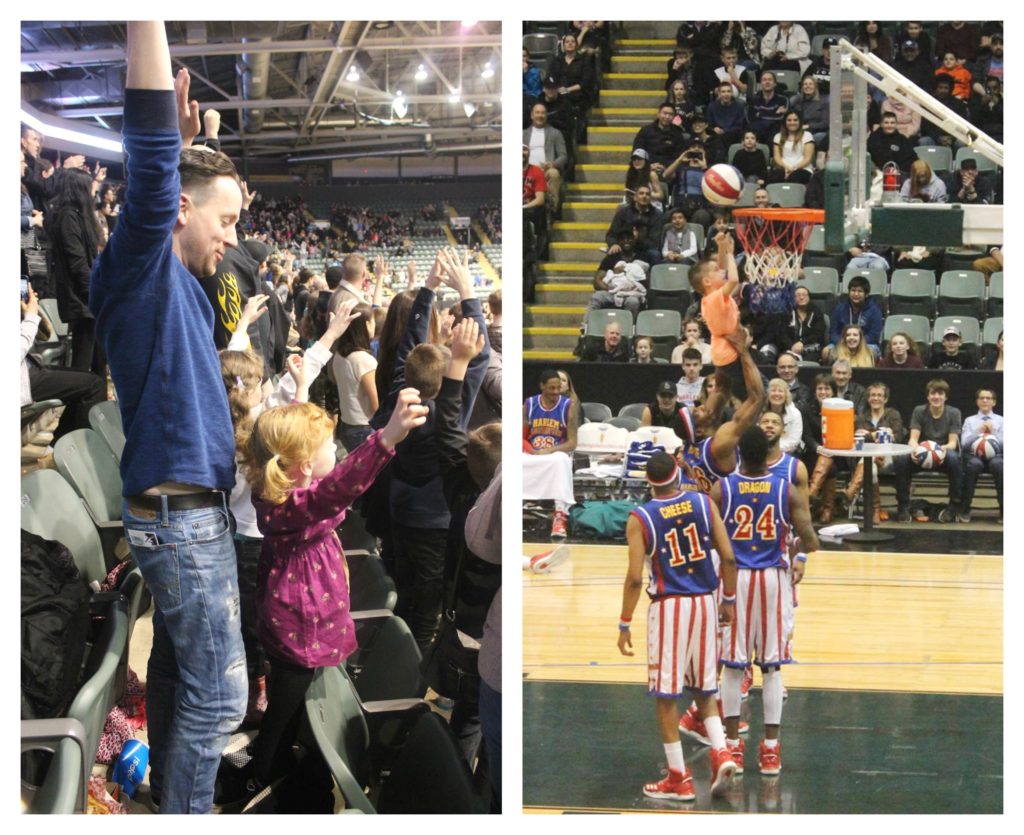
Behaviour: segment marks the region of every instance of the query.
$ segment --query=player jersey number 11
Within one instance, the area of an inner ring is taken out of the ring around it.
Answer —
[[[684,528],[682,532],[687,541],[689,554],[684,554],[680,546],[679,530],[675,527],[666,533],[665,538],[671,552],[670,565],[674,567],[705,559],[707,555],[701,546],[697,523],[691,523]]]

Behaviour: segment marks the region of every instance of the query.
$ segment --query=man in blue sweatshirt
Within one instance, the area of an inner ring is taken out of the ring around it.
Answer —
[[[211,810],[216,772],[229,735],[242,721],[247,701],[247,672],[240,630],[237,572],[227,500],[235,477],[233,431],[213,336],[214,312],[197,278],[212,275],[228,248],[237,245],[235,229],[243,200],[235,167],[224,154],[180,146],[199,132],[198,105],[188,102],[188,71],[173,79],[165,30],[162,22],[129,22],[123,133],[128,172],[126,198],[117,227],[92,270],[89,303],[117,391],[126,438],[122,462],[125,536],[155,601],[153,645],[147,671],[147,706],[152,798],[165,813],[205,813]]]

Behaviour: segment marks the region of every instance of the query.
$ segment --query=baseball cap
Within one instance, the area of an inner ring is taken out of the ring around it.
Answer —
[[[943,339],[950,336],[955,336],[959,338],[961,337],[961,332],[959,328],[955,326],[951,325],[946,328],[943,333]]]
[[[677,389],[675,384],[670,381],[662,381],[658,386],[656,390],[656,395],[668,395],[677,396]]]
[[[822,48],[836,46],[838,43],[838,39],[833,37],[826,37],[822,42]]]
[[[645,160],[649,160],[649,153],[645,149],[641,148],[636,148],[631,152],[631,157],[637,157],[641,158]]]
[[[707,120],[704,108],[700,107],[694,108],[692,119],[691,117],[691,122],[706,122]]]
[[[903,41],[901,45],[901,49],[919,49],[919,46],[916,40],[912,39],[908,39]]]
[[[546,88],[558,88],[559,84],[553,76],[546,76],[542,82],[542,86]]]

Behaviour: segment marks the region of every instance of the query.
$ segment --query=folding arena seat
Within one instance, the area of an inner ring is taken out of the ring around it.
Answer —
[[[591,402],[582,402],[581,406],[585,417],[588,421],[600,423],[609,421],[613,416],[612,410],[605,403]]]
[[[990,317],[994,316],[998,317],[1002,317],[1003,313],[1003,271],[993,273],[990,277],[987,304],[987,315]]]
[[[747,182],[744,185],[740,195],[734,207],[737,208],[746,208],[753,207],[754,203],[753,196],[758,187],[756,183]]]
[[[935,316],[935,273],[929,270],[899,269],[893,271],[889,294],[889,314],[917,314],[929,317]]]
[[[835,304],[839,286],[839,278],[837,269],[827,267],[804,267],[804,278],[797,281],[797,286],[807,287],[813,301],[820,302],[825,310],[832,310]]]
[[[634,403],[623,406],[619,411],[617,416],[622,417],[634,417],[642,420],[644,410],[648,404],[644,403]]]
[[[682,316],[678,311],[670,310],[647,310],[640,312],[636,322],[635,336],[650,336],[654,343],[654,355],[663,359],[669,359],[673,349],[678,343],[681,330]]]
[[[886,317],[883,328],[883,349],[893,334],[899,332],[907,333],[914,341],[922,359],[926,359],[931,335],[929,319],[924,316],[912,314],[898,314]]]
[[[626,309],[601,309],[588,311],[584,322],[586,337],[603,340],[605,327],[609,322],[616,321],[622,326],[622,339],[632,339],[634,330],[634,323],[632,314]]]
[[[1003,332],[1003,317],[989,317],[984,324],[982,332],[982,344],[983,350],[995,350],[997,345],[999,335]]]
[[[949,173],[952,171],[953,161],[953,155],[951,149],[945,146],[933,145],[931,146],[918,146],[914,149],[919,159],[927,162],[932,169],[938,174]]]
[[[623,428],[630,432],[634,431],[640,427],[640,419],[638,418],[626,416],[610,417],[606,422],[612,426]]]
[[[875,297],[876,302],[882,304],[884,311],[888,293],[888,275],[884,269],[861,269],[849,268],[843,273],[841,284],[841,295],[846,295],[850,278],[854,276],[862,276],[868,279],[871,295]]]
[[[91,429],[80,429],[67,433],[54,444],[54,461],[57,469],[80,497],[100,535],[108,561],[115,561],[114,548],[123,534],[122,511],[122,483],[118,464],[111,450],[99,434]]]
[[[981,327],[978,319],[970,316],[938,316],[933,324],[931,345],[932,355],[943,351],[942,340],[945,329],[951,326],[957,327],[960,331],[964,350],[976,359],[980,358]]]
[[[743,148],[742,143],[734,143],[729,146],[727,157],[730,164],[731,164],[736,153]],[[766,161],[770,166],[771,162],[771,153],[768,145],[759,142],[756,147],[761,151],[765,158]]]
[[[684,264],[663,263],[654,266],[651,270],[647,299],[647,303],[650,308],[675,310],[683,314],[690,303],[691,288],[688,279],[689,266]]]
[[[984,156],[974,151],[967,147],[963,147],[958,150],[955,156],[955,165],[958,170],[962,161],[967,158],[974,159],[979,172],[988,171],[995,171],[997,168],[996,164]]]
[[[766,186],[770,203],[777,204],[783,208],[803,208],[806,188],[803,184],[795,183],[773,183]]]
[[[704,227],[700,224],[691,222],[686,224],[685,229],[694,233],[698,249],[698,253],[702,253],[705,243],[705,232]]]
[[[968,315],[980,319],[984,316],[985,293],[985,278],[982,272],[971,270],[946,270],[941,276],[938,294],[938,312],[942,315]]]
[[[801,75],[799,71],[793,70],[774,70],[778,87],[783,88],[783,92],[789,97],[795,96],[799,91]]]

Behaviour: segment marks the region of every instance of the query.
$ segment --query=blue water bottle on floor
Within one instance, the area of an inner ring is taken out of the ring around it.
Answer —
[[[113,773],[113,781],[119,785],[122,793],[130,798],[144,779],[148,764],[149,750],[146,744],[138,740],[132,739],[125,743],[120,754],[115,763]]]

